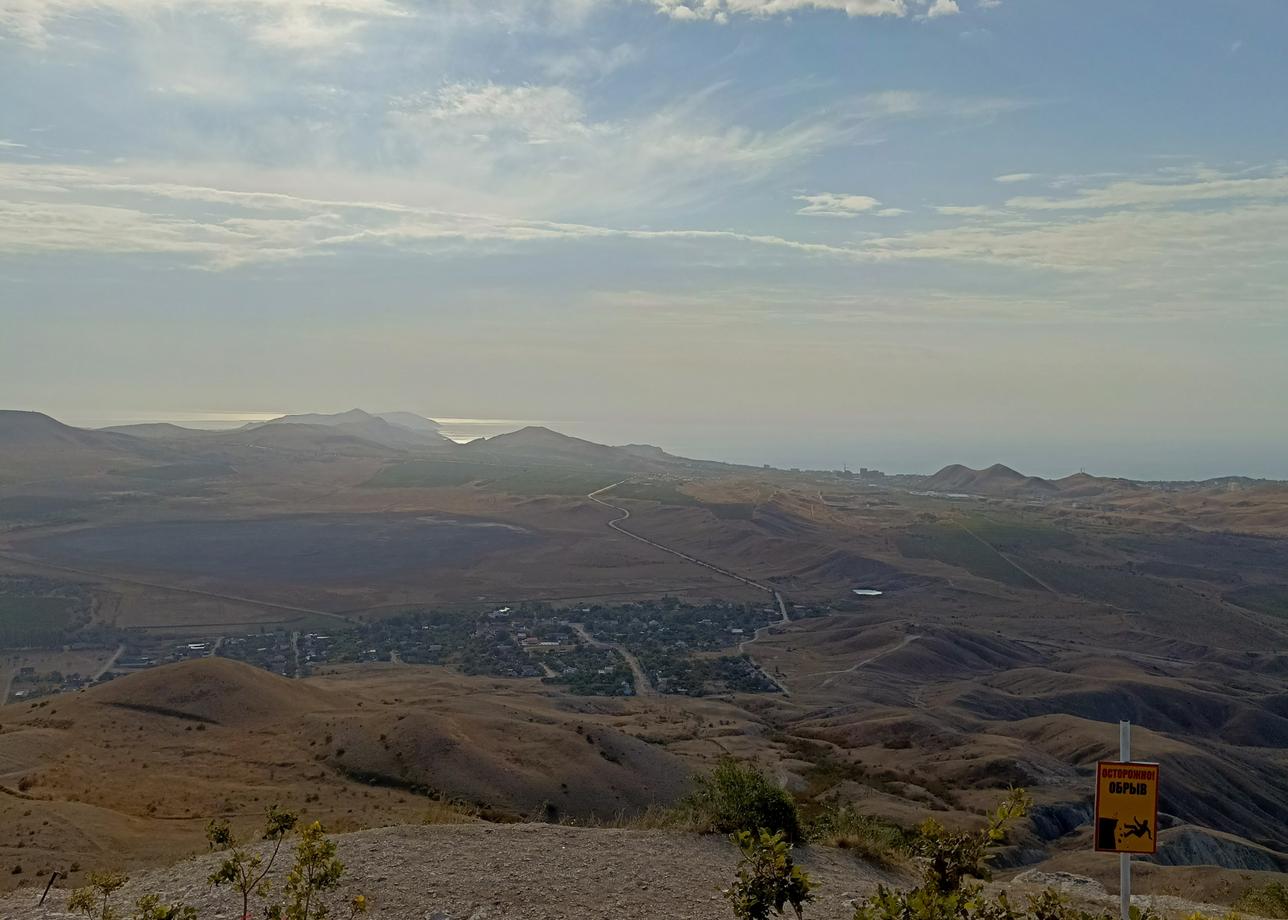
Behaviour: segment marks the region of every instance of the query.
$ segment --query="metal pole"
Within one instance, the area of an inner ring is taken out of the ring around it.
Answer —
[[[60,876],[60,872],[56,870],[52,872],[48,883],[38,904],[43,905],[53,884]]]
[[[1120,853],[1120,908],[1121,920],[1130,920],[1131,876],[1131,855],[1127,853]],[[1119,757],[1120,761],[1126,763],[1131,761],[1131,747],[1130,730],[1131,726],[1129,721],[1120,721],[1120,750]]]

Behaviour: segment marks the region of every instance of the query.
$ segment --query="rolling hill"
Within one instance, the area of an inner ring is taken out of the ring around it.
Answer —
[[[973,469],[960,464],[953,464],[946,466],[934,474],[917,480],[918,488],[939,493],[975,495],[1002,498],[1082,498],[1103,496],[1107,494],[1141,488],[1128,480],[1093,476],[1082,472],[1055,480],[1025,475],[999,462],[985,469]]]
[[[265,422],[248,424],[243,430],[251,431],[280,426],[326,427],[349,436],[396,449],[417,449],[449,446],[454,443],[438,432],[436,425],[420,418],[421,424],[411,426],[395,422],[359,409],[353,409],[343,413],[289,415]]]

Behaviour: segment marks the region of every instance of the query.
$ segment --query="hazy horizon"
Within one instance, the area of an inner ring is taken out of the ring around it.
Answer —
[[[1082,470],[1097,475],[1149,481],[1196,480],[1233,476],[1280,480],[1288,479],[1288,466],[1259,466],[1251,456],[1242,460],[1225,445],[1161,443],[1142,459],[1140,446],[1126,448],[1109,443],[1073,442],[1046,442],[1040,445],[981,441],[964,434],[921,439],[892,436],[863,437],[840,424],[811,431],[793,427],[789,419],[758,425],[720,428],[704,423],[676,424],[663,420],[544,418],[466,418],[406,408],[375,408],[346,404],[342,407],[309,407],[270,411],[55,412],[35,409],[76,427],[99,428],[164,421],[198,429],[223,430],[287,415],[342,412],[356,407],[372,412],[411,411],[440,422],[442,433],[457,442],[500,434],[531,425],[545,426],[572,436],[606,444],[649,443],[682,456],[758,466],[766,463],[778,468],[829,469],[871,467],[889,473],[930,474],[954,462],[981,469],[1000,462],[1027,474],[1056,479]]]

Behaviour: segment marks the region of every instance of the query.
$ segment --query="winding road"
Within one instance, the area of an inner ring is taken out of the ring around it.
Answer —
[[[767,593],[772,597],[778,609],[780,618],[778,623],[758,629],[752,638],[745,640],[738,645],[739,653],[746,654],[746,648],[758,640],[776,625],[784,625],[790,623],[785,601],[779,590],[646,537],[624,527],[623,523],[631,518],[630,510],[599,498],[603,494],[628,481],[624,479],[587,494],[587,499],[619,513],[619,517],[607,522],[609,527],[621,534],[688,562]],[[784,695],[789,695],[789,690],[783,683],[771,675],[762,666],[761,671],[765,677],[777,685]],[[642,669],[637,672],[637,682],[643,674]],[[645,676],[643,685],[652,687]],[[638,662],[632,662],[632,669],[638,666]],[[628,661],[632,661],[634,656],[628,656]]]

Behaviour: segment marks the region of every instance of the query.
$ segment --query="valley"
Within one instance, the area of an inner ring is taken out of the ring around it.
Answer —
[[[420,821],[432,800],[460,803],[493,820],[602,821],[676,801],[692,775],[726,754],[763,763],[809,808],[841,802],[906,828],[929,816],[965,825],[1014,784],[1032,792],[1038,810],[1004,853],[1005,867],[1107,876],[1115,867],[1089,853],[1091,781],[1096,760],[1114,753],[1118,719],[1133,721],[1139,753],[1164,765],[1159,867],[1209,864],[1226,873],[1288,869],[1288,693],[1288,514],[1288,487],[1276,483],[1152,484],[1083,476],[1041,481],[1001,467],[914,477],[752,468],[677,458],[651,447],[605,447],[537,428],[459,446],[350,413],[269,424],[230,433],[69,429],[34,413],[0,413],[0,653],[8,705],[0,709],[0,805],[21,846],[0,842],[5,886],[113,851],[135,867],[199,849],[203,821],[216,814],[247,821],[276,799],[346,830]]]

